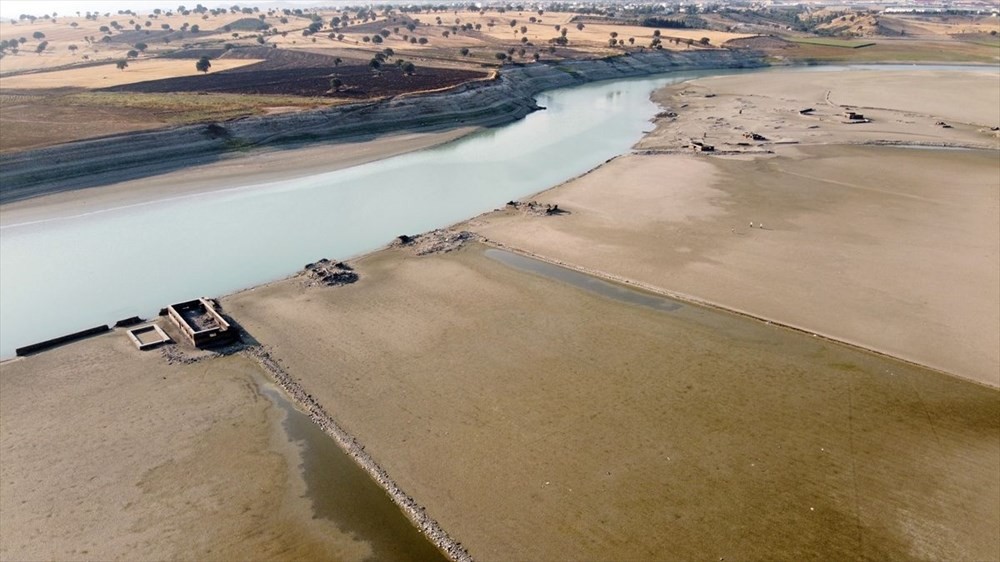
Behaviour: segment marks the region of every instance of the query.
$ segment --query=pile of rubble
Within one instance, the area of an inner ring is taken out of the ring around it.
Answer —
[[[538,216],[550,216],[564,214],[568,212],[559,208],[558,204],[541,204],[534,201],[526,202],[512,201],[507,202],[506,206],[507,208],[521,211],[526,214]]]
[[[308,286],[339,286],[354,283],[359,279],[359,275],[355,272],[351,266],[343,262],[332,262],[325,258],[314,263],[306,264],[303,271],[300,275],[304,276],[308,281]]]
[[[417,256],[439,253],[446,253],[460,248],[468,241],[478,239],[474,233],[467,231],[457,231],[438,229],[423,234],[415,235],[399,235],[392,245],[410,248]]]

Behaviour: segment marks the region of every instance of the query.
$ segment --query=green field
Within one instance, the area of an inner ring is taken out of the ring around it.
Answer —
[[[818,45],[843,48],[856,49],[875,45],[875,42],[865,41],[857,41],[843,40],[828,38],[788,38],[788,41],[800,44]]]

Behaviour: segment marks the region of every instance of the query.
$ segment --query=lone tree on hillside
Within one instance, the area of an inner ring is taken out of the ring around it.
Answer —
[[[116,67],[120,70],[123,71],[124,69],[128,67],[128,62],[125,60],[121,60],[116,63]]]
[[[330,82],[331,87],[334,91],[339,93],[340,90],[343,85],[343,81],[339,78],[333,77]]]
[[[208,72],[211,66],[210,59],[206,56],[202,56],[196,63],[196,69],[201,72],[206,73]]]
[[[126,54],[127,58],[136,58],[140,55],[138,51],[133,49],[134,50],[129,50]]]
[[[46,50],[48,46],[48,42],[46,41],[41,41],[36,48],[36,53],[40,54]]]
[[[43,39],[45,36],[45,34],[41,32],[37,31],[32,34],[33,38],[37,40]]]

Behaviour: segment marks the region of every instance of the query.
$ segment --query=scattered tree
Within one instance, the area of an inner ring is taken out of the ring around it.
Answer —
[[[207,73],[211,67],[210,60],[208,56],[202,56],[196,63],[196,70],[205,73]]]
[[[406,61],[400,67],[404,74],[408,76],[415,74],[415,66],[412,62]]]
[[[462,47],[464,48],[460,49],[460,52],[462,56],[467,56],[470,54],[470,50],[467,48]]]
[[[33,39],[39,40],[43,39],[45,36],[45,34],[41,32],[37,31],[32,34]]]
[[[335,77],[330,80],[331,89],[335,92],[339,93],[342,86],[343,86],[343,82],[339,77]]]
[[[128,62],[125,60],[121,60],[116,63],[116,67],[121,71],[128,67]]]
[[[129,58],[133,59],[138,57],[139,55],[139,51],[132,49],[134,50],[129,50],[126,54],[127,58]]]
[[[68,49],[71,53],[76,54],[74,53],[78,50],[78,46],[74,44],[72,44],[68,46]]]
[[[46,50],[48,46],[48,42],[46,41],[41,41],[36,48],[36,53],[40,54]]]

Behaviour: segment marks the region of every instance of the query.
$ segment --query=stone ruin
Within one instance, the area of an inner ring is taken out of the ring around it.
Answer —
[[[458,249],[468,241],[478,239],[474,233],[467,231],[457,231],[442,229],[438,229],[423,234],[415,235],[401,235],[393,242],[392,246],[404,247],[409,249],[419,256],[438,253],[446,253]]]
[[[354,283],[359,279],[358,273],[349,265],[343,262],[333,262],[325,258],[313,263],[306,264],[301,275],[307,279],[308,286],[339,286]]]
[[[542,216],[550,216],[566,214],[568,212],[560,208],[558,204],[541,204],[535,201],[525,202],[514,201],[512,200],[507,202],[506,207],[512,209],[520,211],[527,215]]]

